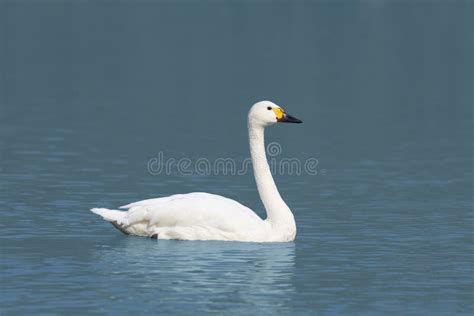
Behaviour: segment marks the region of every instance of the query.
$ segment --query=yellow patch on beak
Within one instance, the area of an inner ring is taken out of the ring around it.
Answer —
[[[279,108],[273,108],[273,112],[274,112],[278,121],[282,119],[284,115],[284,113],[283,109]]]

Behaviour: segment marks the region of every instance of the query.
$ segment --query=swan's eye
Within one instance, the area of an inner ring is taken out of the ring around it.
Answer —
[[[272,110],[272,108],[273,107],[269,106],[268,105],[267,110]]]

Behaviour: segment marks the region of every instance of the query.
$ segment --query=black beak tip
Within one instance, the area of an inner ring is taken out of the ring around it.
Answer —
[[[286,115],[283,120],[282,122],[291,123],[295,123],[299,124],[303,122],[303,121],[294,117],[290,115]]]

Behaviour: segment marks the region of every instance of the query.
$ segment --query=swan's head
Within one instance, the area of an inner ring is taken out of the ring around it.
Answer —
[[[302,121],[288,114],[279,106],[269,101],[262,101],[253,105],[249,112],[248,117],[249,124],[255,124],[264,127],[272,125],[279,122],[286,123],[302,123]]]

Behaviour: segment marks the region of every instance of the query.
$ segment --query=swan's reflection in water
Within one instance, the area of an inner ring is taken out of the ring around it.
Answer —
[[[155,299],[156,305],[162,312],[186,309],[197,311],[211,311],[217,308],[232,308],[243,313],[263,311],[267,313],[285,310],[294,291],[293,282],[295,259],[295,244],[289,243],[203,242],[152,240],[131,237],[116,239],[110,248],[101,248],[98,252],[97,264],[108,267],[111,275],[110,281],[116,286],[128,287],[122,294],[129,295],[128,289],[133,288],[143,303],[143,295],[147,296],[151,303]],[[120,291],[113,296],[120,296]]]

